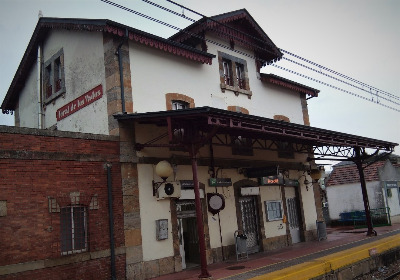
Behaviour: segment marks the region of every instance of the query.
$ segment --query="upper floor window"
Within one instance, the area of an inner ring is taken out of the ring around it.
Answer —
[[[253,156],[253,145],[252,140],[253,139],[240,136],[232,136],[232,140],[231,144],[232,150],[232,154],[235,155]]]
[[[189,103],[183,101],[177,100],[173,100],[172,103],[172,110],[178,110],[185,109],[189,108]]]
[[[223,59],[223,71],[224,81],[226,85],[233,86],[232,80],[232,76],[231,67],[232,69],[231,63],[232,65],[231,61],[227,60],[228,59]]]
[[[251,98],[252,93],[250,89],[248,76],[247,63],[245,60],[220,52],[218,52],[219,57],[220,73],[220,86],[222,91],[225,92],[225,90],[233,91],[237,95],[244,94]]]
[[[65,93],[65,86],[64,69],[63,64],[64,66],[64,56],[62,48],[48,60],[44,64],[44,71],[43,75],[44,87],[44,96],[45,102],[49,102],[60,95]]]
[[[245,84],[246,86],[245,79],[244,66],[242,64],[238,63],[236,63],[236,74],[237,84],[240,89],[245,89]]]

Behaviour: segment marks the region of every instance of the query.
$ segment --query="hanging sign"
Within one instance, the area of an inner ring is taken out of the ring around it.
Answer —
[[[227,187],[232,186],[232,182],[231,178],[210,178],[209,181],[209,186],[212,187]]]
[[[277,166],[270,166],[272,167],[253,168],[251,168],[245,169],[245,175],[249,178],[258,178],[268,176],[278,175],[278,170]]]
[[[268,176],[259,178],[259,184],[263,186],[274,185],[282,185],[284,184],[283,177],[280,175],[276,175],[272,176]]]
[[[299,187],[299,181],[297,180],[288,179],[284,179],[284,185],[286,186]]]

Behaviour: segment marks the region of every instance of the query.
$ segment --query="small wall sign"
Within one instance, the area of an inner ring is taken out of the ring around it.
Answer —
[[[102,85],[100,84],[91,90],[82,95],[74,100],[63,106],[56,111],[56,115],[57,121],[59,121],[71,115],[92,103],[101,98],[103,95]]]
[[[284,184],[283,177],[280,175],[277,175],[273,176],[268,176],[259,178],[259,184],[263,186],[272,185],[282,185]]]
[[[209,186],[212,187],[225,187],[232,186],[232,182],[231,178],[209,178]]]

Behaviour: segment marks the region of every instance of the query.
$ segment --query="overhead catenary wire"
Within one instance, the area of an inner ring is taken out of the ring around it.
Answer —
[[[312,81],[323,85],[343,92],[354,96],[365,100],[367,101],[371,101],[370,99],[363,96],[347,90],[332,85],[318,80],[305,75],[292,70],[286,68],[275,64],[272,64],[270,65],[279,69],[283,70],[301,77]],[[372,102],[374,103],[395,111],[400,112],[400,109],[395,108],[379,102]]]
[[[292,70],[274,64],[270,64],[273,66],[280,69],[307,79],[335,89],[373,103],[378,104],[384,107],[400,112],[400,110],[391,106],[379,102],[379,98],[400,106],[400,104],[388,98],[400,99],[400,98],[394,95],[371,86],[357,80],[348,76],[335,71],[287,51],[280,49],[281,52],[292,56],[310,64],[318,67],[323,70],[370,89],[370,92],[364,89],[322,72],[290,59],[284,58],[288,61],[302,67],[338,81],[367,92],[372,95],[376,95],[376,103],[374,100],[347,90],[342,89],[332,85],[304,75]],[[259,58],[244,52],[236,50],[222,44],[195,34],[183,29],[154,18],[108,0],[101,0],[101,1],[124,10],[178,31],[185,33],[197,38],[218,46],[240,54],[253,59],[260,60]],[[260,39],[241,31],[219,22],[204,15],[175,2],[170,0],[165,0],[171,3],[198,15],[211,20],[226,27],[258,40]],[[144,2],[183,18],[192,22],[196,22],[197,21],[180,13],[179,13],[148,0],[141,0]],[[268,50],[257,45],[253,45],[251,46],[266,50]],[[389,98],[381,96],[386,94]],[[376,93],[372,93],[372,89],[376,91]],[[248,41],[244,43],[251,45]],[[220,29],[218,32],[223,33]],[[228,34],[232,37],[234,35]],[[379,95],[380,92],[383,95]]]

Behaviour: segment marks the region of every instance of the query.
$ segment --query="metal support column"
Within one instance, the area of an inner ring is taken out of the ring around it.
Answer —
[[[362,166],[361,151],[359,147],[355,147],[355,152],[356,156],[355,163],[359,172],[360,181],[362,192],[365,211],[366,217],[366,221],[368,230],[367,232],[367,236],[371,236],[376,235],[376,231],[373,230],[372,220],[371,218],[369,202],[364,173],[363,167]]]
[[[204,228],[202,210],[200,196],[199,185],[197,173],[197,165],[196,150],[195,145],[193,142],[191,145],[190,155],[192,163],[192,167],[194,186],[195,199],[196,213],[197,226],[199,242],[200,259],[201,265],[201,273],[198,278],[210,278],[211,276],[208,271],[207,267],[206,248],[205,243]]]

